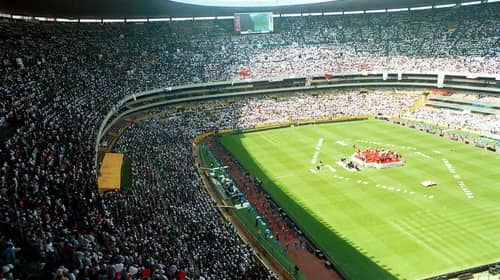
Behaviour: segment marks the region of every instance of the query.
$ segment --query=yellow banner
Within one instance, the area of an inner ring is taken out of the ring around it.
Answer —
[[[118,153],[105,153],[101,166],[100,170],[100,174],[98,177],[98,189],[100,193],[112,190],[119,190],[121,185],[121,172],[123,161],[124,154]]]

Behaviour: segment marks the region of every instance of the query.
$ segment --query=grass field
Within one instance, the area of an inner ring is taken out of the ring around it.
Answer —
[[[418,279],[464,269],[500,260],[500,155],[437,136],[378,120],[368,120],[284,128],[233,135],[224,135],[221,140],[224,146],[253,174],[263,181],[266,190],[341,269],[350,279]],[[403,155],[406,161],[404,166],[381,170],[365,169],[359,172],[351,172],[336,164],[342,157],[350,157],[355,151],[353,144],[361,148],[365,147],[390,149]],[[317,164],[312,163],[315,152],[324,165],[320,171],[313,172]],[[420,183],[425,180],[431,180],[437,183],[436,187],[424,188]]]

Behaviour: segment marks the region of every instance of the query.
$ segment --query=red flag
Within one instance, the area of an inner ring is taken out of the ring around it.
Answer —
[[[241,76],[245,78],[248,78],[251,74],[250,70],[248,69],[243,69],[245,68],[241,69],[240,69],[238,73]]]

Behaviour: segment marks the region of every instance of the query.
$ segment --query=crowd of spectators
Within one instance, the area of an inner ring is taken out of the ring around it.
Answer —
[[[279,98],[262,99],[258,98],[249,98],[243,102],[237,102],[239,109],[232,111],[233,118],[236,122],[233,128],[239,128],[246,129],[258,125],[294,121],[364,115],[397,115],[401,114],[403,110],[407,109],[415,102],[418,97],[417,92],[382,90],[376,89],[366,93],[361,93],[358,91],[348,91],[324,92],[323,94],[315,95],[300,93],[290,96]]]
[[[262,123],[357,114],[398,114],[416,98],[413,94],[389,94],[385,92],[325,94],[315,97],[300,93],[288,98],[266,98],[210,102],[174,115],[163,121],[148,121],[129,128],[116,148],[134,159],[134,187],[131,194],[112,194],[102,197],[97,193],[94,163],[94,145],[97,129],[105,113],[124,96],[148,89],[185,84],[239,78],[239,69],[248,68],[252,77],[261,77],[394,68],[403,64],[406,70],[423,71],[441,69],[452,71],[498,73],[498,16],[500,5],[488,4],[459,9],[388,14],[306,18],[289,18],[277,20],[277,33],[259,36],[237,36],[231,33],[231,21],[211,21],[134,24],[83,24],[4,20],[0,21],[0,166],[1,277],[8,279],[24,264],[38,262],[42,270],[56,275],[56,279],[99,279],[126,278],[181,279],[185,274],[202,279],[263,279],[273,277],[257,263],[250,249],[239,241],[233,228],[221,218],[194,170],[189,148],[194,136],[204,131],[226,127],[243,128]]]
[[[134,180],[131,193],[126,195],[110,194],[104,198],[105,209],[120,241],[129,245],[121,251],[128,255],[149,256],[160,262],[179,265],[192,275],[199,275],[207,279],[267,279],[272,276],[256,263],[251,247],[241,243],[232,225],[221,216],[217,209],[215,201],[210,197],[203,187],[192,157],[192,143],[194,135],[211,129],[210,125],[217,125],[217,122],[203,121],[203,115],[186,113],[179,115],[168,115],[162,120],[155,119],[138,124],[128,129],[117,142],[116,151],[122,152],[132,159]]]
[[[241,72],[246,74],[237,76],[238,79],[259,78],[278,76],[320,76],[331,73],[367,72],[371,71],[382,72],[417,72],[426,73],[443,72],[466,73],[483,73],[488,74],[494,69],[492,74],[497,74],[500,63],[500,57],[456,57],[452,58],[430,57],[412,57],[404,55],[392,56],[363,56],[353,53],[349,53],[341,46],[299,46],[265,49],[254,55],[250,56],[247,64],[240,66]]]
[[[450,97],[461,100],[480,104],[483,104],[487,106],[491,106],[498,107],[500,104],[500,98],[496,96],[489,94],[476,93],[470,94],[472,93],[467,93],[455,92],[457,93],[453,93]]]
[[[406,116],[411,118],[439,124],[450,128],[451,129],[466,129],[488,134],[500,134],[500,121],[496,115],[488,115],[477,113],[468,112],[461,110],[455,110],[442,108],[422,107],[415,111],[407,113]]]
[[[2,22],[0,26],[7,48],[12,44],[22,42],[18,51],[6,59],[2,57],[3,63],[13,63],[17,57],[25,64],[64,63],[77,63],[87,68],[105,65],[121,77],[122,85],[113,91],[115,95],[127,88],[137,91],[163,86],[169,86],[190,83],[247,78],[266,78],[270,76],[307,75],[341,72],[380,71],[414,71],[419,72],[438,71],[498,74],[500,62],[498,41],[500,4],[489,4],[469,7],[392,13],[334,16],[286,17],[275,19],[275,33],[241,36],[234,34],[231,20],[184,21],[166,23],[116,24],[82,24],[39,22]],[[63,53],[49,53],[53,49],[66,48]],[[239,75],[241,68],[250,75]],[[27,52],[35,47],[36,52]]]
[[[407,13],[356,15],[345,17],[315,17],[289,18],[277,20],[278,30],[286,30],[277,35],[279,44],[268,44],[268,37],[242,38],[258,47],[258,52],[249,55],[249,62],[239,67],[249,70],[252,77],[259,78],[278,75],[288,76],[293,75],[321,75],[325,73],[372,71],[453,72],[494,73],[498,74],[499,59],[497,5],[488,8],[478,7],[471,9],[452,9],[440,11],[424,11]]]

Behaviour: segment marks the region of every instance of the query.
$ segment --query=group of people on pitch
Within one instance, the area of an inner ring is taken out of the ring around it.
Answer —
[[[357,154],[356,152],[355,157],[367,163],[388,163],[397,162],[401,161],[402,157],[401,155],[395,152],[389,150],[385,151],[385,150],[372,149],[368,148],[368,149],[362,151],[358,149]]]

